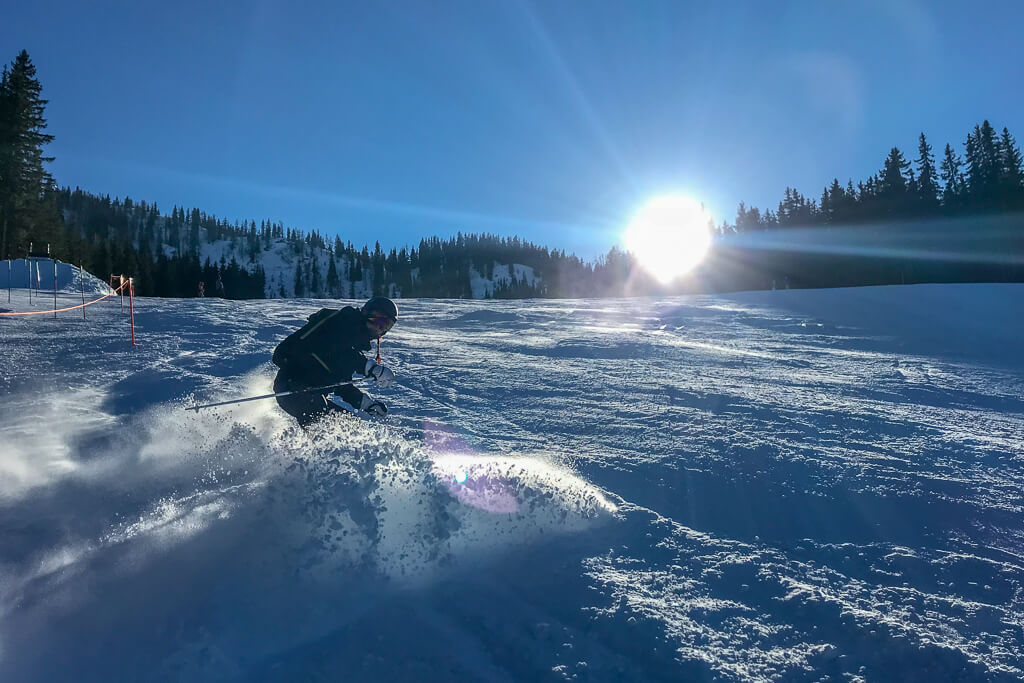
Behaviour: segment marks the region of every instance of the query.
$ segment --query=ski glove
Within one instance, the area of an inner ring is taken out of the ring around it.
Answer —
[[[367,377],[371,377],[376,381],[379,386],[384,387],[390,386],[394,380],[394,373],[389,369],[377,363],[372,359],[368,359],[365,367],[364,374]]]
[[[376,417],[385,417],[388,413],[388,408],[383,402],[374,400],[368,396],[364,395],[361,402],[360,409],[370,415]]]

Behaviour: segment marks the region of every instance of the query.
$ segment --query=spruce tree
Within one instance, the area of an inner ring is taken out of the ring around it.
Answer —
[[[200,245],[200,229],[202,222],[202,218],[199,208],[194,208],[189,223],[189,240],[188,249],[193,252],[198,254]]]
[[[1024,171],[1021,152],[1015,140],[1006,127],[1004,127],[998,143],[999,167],[1000,178],[999,182],[1002,205],[1006,208],[1018,208],[1024,205]]]
[[[918,157],[916,161],[918,172],[916,187],[917,197],[921,210],[927,214],[934,214],[939,208],[938,200],[940,193],[932,148],[927,142],[925,134],[922,132],[919,137]]]
[[[962,161],[948,142],[945,147],[943,160],[941,164],[941,176],[944,184],[943,193],[943,205],[947,213],[954,213],[960,209],[964,199],[965,183],[962,172]]]
[[[305,286],[301,262],[297,262],[296,266],[294,282],[294,296],[297,298],[302,298],[305,294]]]
[[[905,199],[908,191],[908,172],[911,165],[905,158],[899,148],[893,146],[886,159],[879,177],[878,195],[889,202],[900,202]]]
[[[965,143],[966,157],[967,194],[970,205],[977,209],[991,209],[998,194],[1000,170],[999,165],[998,142],[995,132],[989,121],[985,120],[980,126],[976,125],[973,132],[969,134]]]
[[[339,288],[340,282],[335,262],[335,256],[331,255],[328,260],[328,270],[326,278],[326,283],[329,297],[335,297],[339,296]]]
[[[310,288],[310,296],[314,298],[320,297],[322,293],[321,275],[318,263],[318,260],[314,254],[310,268],[310,277],[311,281]]]
[[[837,178],[834,178],[832,183],[828,190],[830,217],[832,223],[841,223],[850,219],[850,199],[845,189],[839,182]]]
[[[9,69],[5,67],[0,78],[0,256],[6,257],[17,247],[27,246],[28,240],[52,237],[58,226],[59,220],[51,200],[54,189],[52,178],[43,165],[53,161],[53,157],[44,156],[42,147],[53,140],[53,136],[44,132],[47,125],[44,115],[47,101],[41,97],[42,87],[36,76],[36,69],[26,51],[22,50],[12,63]]]

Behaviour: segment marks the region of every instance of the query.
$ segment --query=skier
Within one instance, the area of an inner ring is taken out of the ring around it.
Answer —
[[[307,324],[289,336],[278,345],[273,354],[273,361],[280,369],[274,381],[274,392],[292,391],[335,384],[329,388],[277,397],[278,404],[304,427],[333,410],[361,411],[375,417],[385,417],[388,411],[385,404],[366,395],[350,383],[354,373],[373,379],[381,388],[390,385],[394,378],[394,372],[380,364],[380,339],[397,321],[398,313],[395,303],[386,297],[373,297],[359,309],[349,306],[339,309],[321,309],[309,317]],[[371,349],[370,341],[377,337],[377,359],[367,358],[361,353]]]

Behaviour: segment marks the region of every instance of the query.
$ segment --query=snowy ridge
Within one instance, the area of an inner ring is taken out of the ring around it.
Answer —
[[[0,679],[28,681],[161,679],[194,680],[604,680],[1020,680],[1024,670],[1024,360],[1015,349],[1024,332],[1024,293],[1020,285],[935,285],[624,300],[399,301],[403,320],[384,340],[383,357],[399,378],[390,390],[368,389],[393,409],[386,424],[334,417],[303,433],[270,401],[194,413],[182,410],[193,403],[270,391],[270,349],[321,304],[315,301],[137,300],[138,348],[126,346],[117,307],[101,307],[89,321],[7,319],[0,322],[0,422],[4,446],[0,458]]]
[[[295,298],[295,266],[300,262],[307,268],[315,260],[322,278],[326,275],[331,254],[327,251],[318,247],[309,248],[312,254],[304,252],[301,256],[283,239],[276,239],[271,242],[269,249],[260,251],[255,263],[251,263],[241,250],[233,247],[231,240],[219,240],[212,242],[203,242],[200,252],[200,262],[205,263],[208,259],[215,264],[235,260],[250,270],[257,264],[263,267],[266,277],[265,293],[268,298],[282,298],[282,289],[286,298]],[[373,287],[365,278],[355,283],[351,298],[368,298]],[[341,279],[348,284],[350,274],[345,260],[338,260],[337,265]],[[349,294],[347,287],[345,294]]]
[[[317,247],[307,247],[300,256],[284,239],[274,239],[268,249],[260,251],[255,262],[250,262],[242,249],[234,247],[231,240],[224,239],[211,242],[203,242],[200,251],[200,262],[205,263],[209,259],[212,264],[226,263],[234,259],[241,265],[250,270],[257,265],[262,266],[266,276],[265,290],[267,298],[282,298],[282,290],[285,298],[295,298],[295,268],[300,261],[305,269],[315,260],[322,282],[326,276],[332,256],[328,250]],[[541,282],[541,278],[535,274],[533,268],[520,264],[503,264],[495,261],[493,278],[485,278],[473,267],[470,272],[470,288],[474,299],[492,298],[497,286],[519,281],[534,286]],[[335,260],[344,298],[362,299],[372,297],[374,289],[371,274],[365,271],[363,277],[353,283],[348,262],[342,258]],[[389,296],[401,297],[402,291],[392,285]],[[164,247],[169,253],[174,254],[172,247]],[[323,298],[330,298],[326,292],[321,292]],[[413,278],[418,277],[418,271],[413,271]]]
[[[482,299],[493,298],[497,285],[508,285],[514,282],[523,282],[531,286],[536,286],[541,280],[534,272],[533,268],[520,264],[505,264],[495,261],[493,265],[493,274],[492,278],[486,278],[475,268],[470,269],[470,285],[473,299]]]

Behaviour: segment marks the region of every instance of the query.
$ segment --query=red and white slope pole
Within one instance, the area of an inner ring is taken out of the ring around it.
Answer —
[[[55,257],[52,257],[53,269],[54,298],[54,318],[58,317],[57,316],[57,266]],[[50,246],[48,243],[48,256],[50,251]]]
[[[86,320],[86,315],[84,277],[84,268],[82,264],[80,264],[80,277],[82,297],[82,304],[83,320]]]
[[[131,336],[131,343],[134,348],[135,345],[134,319],[133,304],[134,293],[133,284],[133,278],[129,277],[128,280],[129,300],[130,314]]]

